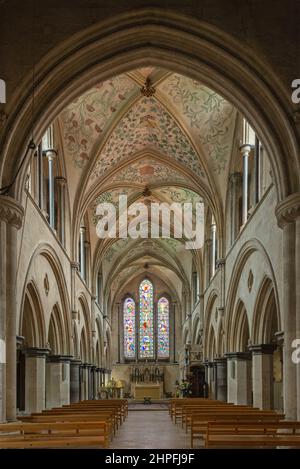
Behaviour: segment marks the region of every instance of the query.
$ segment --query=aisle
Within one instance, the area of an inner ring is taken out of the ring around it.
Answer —
[[[111,445],[112,449],[138,449],[142,448],[149,449],[185,449],[190,448],[190,436],[184,432],[180,425],[173,424],[167,411],[157,411],[153,410],[137,411],[130,411],[126,420],[115,436]]]

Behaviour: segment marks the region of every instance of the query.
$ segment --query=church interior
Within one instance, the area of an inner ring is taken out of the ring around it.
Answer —
[[[260,16],[266,12],[268,0],[252,14],[247,30],[237,26],[248,12],[243,2],[233,23],[218,1],[203,2],[203,12],[194,1],[186,12],[178,1],[170,2],[173,8],[144,8],[145,1],[129,1],[133,10],[121,2],[110,9],[102,2],[75,2],[72,14],[63,0],[54,9],[49,0],[28,9],[17,0],[0,2],[3,26],[0,45],[1,73],[7,85],[6,100],[0,107],[0,448],[101,446],[113,448],[189,448],[204,442],[204,447],[235,446],[300,446],[300,133],[299,104],[292,101],[292,80],[300,74],[299,46],[285,50],[296,34],[295,26],[300,17],[299,4],[289,0],[286,14],[284,6],[275,5],[267,22],[276,29],[283,14],[294,16],[281,26],[280,35],[269,37]],[[110,207],[119,227],[113,235],[99,238],[100,206]],[[190,227],[177,234],[181,207],[190,207]],[[146,414],[150,419],[147,447],[139,435]],[[163,206],[173,209],[167,234],[163,228]],[[126,199],[129,224],[123,232],[124,211],[119,201]],[[155,226],[149,216],[153,206],[162,207]],[[197,245],[187,244],[192,227],[196,226]],[[69,436],[59,433],[67,421]],[[218,432],[218,417],[223,426],[223,438]],[[164,429],[164,435],[157,436],[157,425]],[[19,439],[8,433],[21,431]],[[48,437],[36,433],[48,429]],[[57,10],[61,13],[52,27]],[[24,28],[32,19],[34,27]],[[136,229],[133,237],[128,226]],[[138,223],[133,220],[138,209]]]

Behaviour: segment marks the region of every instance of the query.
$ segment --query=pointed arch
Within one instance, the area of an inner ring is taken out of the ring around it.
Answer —
[[[23,304],[23,310],[21,315],[20,326],[20,335],[25,337],[25,345],[28,347],[45,347],[46,341],[46,337],[44,316],[41,302],[37,288],[34,282],[32,281],[26,286],[25,297]]]
[[[170,313],[169,300],[165,296],[161,296],[158,301],[157,306],[157,357],[167,359],[170,355]]]
[[[267,276],[265,276],[261,283],[254,308],[254,314],[252,324],[252,331],[251,336],[254,344],[268,344],[274,342],[274,333],[281,330],[281,323],[278,305],[276,299],[276,294],[272,280]]]
[[[139,358],[154,358],[154,309],[153,292],[154,294],[153,284],[147,277],[140,283],[139,290]]]

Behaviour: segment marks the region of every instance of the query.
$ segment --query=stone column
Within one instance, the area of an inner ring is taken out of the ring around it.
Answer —
[[[97,395],[97,375],[96,370],[97,368],[94,364],[91,369],[92,383],[92,399],[96,399]]]
[[[252,353],[252,372],[253,394],[253,406],[262,409],[273,409],[273,352],[275,348],[273,344],[262,344],[260,345],[252,345],[249,349]]]
[[[300,193],[296,193],[288,197],[277,206],[275,211],[277,218],[279,227],[283,229],[283,310],[284,336],[283,359],[283,379],[284,411],[287,419],[293,420],[300,417],[300,364],[294,363],[292,359],[294,349],[295,339],[300,339],[300,292],[299,288],[300,280],[300,228],[299,224],[300,212]]]
[[[70,402],[70,362],[72,358],[71,356],[57,355],[50,355],[47,360],[46,383],[46,407],[49,408],[56,407],[60,407],[64,405],[68,405]]]
[[[49,183],[48,187],[49,195],[49,224],[54,231],[55,227],[55,214],[54,193],[54,171],[53,167],[54,159],[55,159],[57,155],[56,151],[52,149],[45,150],[45,154],[48,160],[48,167]]]
[[[224,357],[222,358],[215,359],[216,373],[216,398],[219,400],[227,402],[227,359]]]
[[[212,252],[211,257],[211,276],[212,278],[215,274],[216,266],[216,225],[214,221],[213,222],[211,226],[211,248]]]
[[[65,178],[61,177],[57,177],[56,180],[58,188],[58,235],[62,245],[65,247],[65,206],[66,202],[65,197],[65,189],[67,181]]]
[[[84,363],[81,367],[81,388],[80,399],[83,400],[88,400],[88,394],[89,386],[88,388],[89,382],[89,370],[88,366],[90,366],[86,363]]]
[[[38,165],[38,203],[40,208],[43,213],[44,209],[44,169],[43,165],[44,163],[43,159],[44,155],[42,149],[42,145],[40,144],[39,143],[37,151]]]
[[[242,207],[242,222],[243,226],[247,221],[248,217],[248,209],[249,205],[248,194],[248,181],[249,173],[248,169],[249,155],[251,150],[251,146],[247,143],[244,143],[240,148],[243,158],[243,197],[242,202],[243,200]]]
[[[0,196],[0,303],[0,408],[0,421],[14,421],[16,418],[16,356],[16,337],[17,333],[16,320],[17,313],[16,309],[17,273],[17,258],[18,254],[17,237],[17,231],[21,228],[24,214],[23,207],[14,199],[8,196]]]
[[[214,375],[213,377],[214,370],[213,363],[211,362],[207,362],[207,378],[208,390],[208,394],[209,398],[214,399],[216,398],[215,394],[214,379]]]
[[[73,359],[70,363],[70,402],[72,403],[81,401],[80,400],[80,366],[82,362],[80,360]]]
[[[230,197],[231,201],[230,212],[231,210],[230,217],[230,244],[228,248],[233,244],[236,238],[239,231],[239,226],[240,222],[239,217],[239,199],[242,182],[242,174],[237,172],[230,175]]]
[[[3,210],[1,204],[2,201],[0,197],[0,422],[4,422],[6,419],[6,230],[6,222],[1,217]]]
[[[80,229],[80,274],[83,280],[85,280],[86,275],[85,254],[85,234],[86,228],[83,226],[81,226]]]
[[[235,404],[250,405],[252,404],[251,393],[251,354],[244,352],[239,352],[235,353],[230,353],[226,354],[228,361],[227,365],[228,369],[227,375],[228,397],[228,402],[231,402]]]
[[[99,389],[101,386],[101,370],[98,366],[96,369],[96,399],[100,399],[100,396]]]
[[[71,262],[71,300],[72,318],[77,320],[78,314],[76,299],[76,286],[75,288],[76,282],[76,275],[79,270],[80,266],[78,262]]]
[[[40,412],[46,407],[46,403],[45,399],[46,395],[46,357],[49,353],[49,349],[37,348],[26,348],[25,369],[25,410],[27,414],[35,412]]]

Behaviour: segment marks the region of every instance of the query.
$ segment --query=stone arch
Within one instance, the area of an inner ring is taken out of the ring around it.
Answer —
[[[203,334],[204,340],[204,355],[208,357],[211,340],[210,336],[211,332],[211,329],[215,330],[212,323],[213,319],[213,313],[217,305],[218,300],[219,296],[217,289],[213,289],[210,294],[206,305],[205,311],[204,330]]]
[[[208,337],[206,345],[206,352],[205,359],[206,357],[209,361],[213,361],[216,357],[216,343],[215,332],[213,327],[211,324],[209,331]]]
[[[74,321],[73,330],[73,337],[72,335],[73,341],[73,354],[76,359],[80,358],[80,345],[79,340],[77,327]]]
[[[67,348],[66,331],[63,322],[62,314],[58,305],[56,304],[53,309],[51,315],[48,330],[48,341],[52,356],[53,355],[58,355],[63,354],[61,355],[67,354]]]
[[[99,367],[101,367],[103,363],[103,351],[104,353],[103,344],[103,337],[101,321],[99,316],[97,316],[96,321],[96,335],[97,335],[95,351],[96,349],[96,358],[98,361],[97,363]],[[98,346],[98,351],[97,349]]]
[[[25,337],[25,341],[24,345],[27,347],[36,347],[41,348],[45,347],[46,341],[46,337],[44,317],[41,303],[38,291],[35,283],[31,281],[26,288],[21,317],[20,320],[20,335]]]
[[[80,317],[80,323],[81,327],[80,332],[80,353],[82,361],[84,361],[88,363],[91,359],[92,350],[91,341],[91,325],[89,308],[87,300],[84,294],[82,292],[78,298],[78,302],[80,306],[80,310],[83,317]]]
[[[194,321],[192,329],[193,335],[192,333],[193,340],[192,338],[192,343],[197,343],[197,341],[200,335],[200,330],[199,332],[200,324],[200,318],[201,317],[197,316]]]
[[[88,363],[89,361],[89,353],[87,341],[87,336],[86,331],[84,326],[81,331],[80,344],[80,358],[83,363]]]
[[[71,346],[72,326],[71,328],[70,312],[71,310],[67,284],[65,276],[58,254],[50,244],[46,243],[40,243],[32,254],[27,269],[22,296],[21,306],[21,312],[23,311],[26,292],[27,285],[32,283],[31,272],[34,261],[36,260],[38,256],[43,256],[49,264],[54,275],[58,290],[61,304],[61,309],[60,313],[62,317],[62,321],[64,326],[65,336],[65,341],[66,353],[69,354],[72,350]],[[22,320],[22,313],[19,322],[19,329],[21,328]],[[48,334],[46,324],[45,327],[45,338]]]
[[[239,299],[236,306],[233,320],[232,324],[232,328],[229,333],[230,339],[230,351],[237,352],[244,352],[248,351],[247,348],[249,344],[249,340],[250,336],[248,319],[246,309],[244,303]]]
[[[276,305],[279,305],[277,284],[275,274],[269,255],[261,242],[256,239],[250,239],[241,248],[237,256],[234,264],[230,281],[226,300],[225,311],[226,311],[224,327],[225,332],[226,350],[231,350],[230,336],[231,337],[230,331],[233,329],[233,317],[236,310],[237,292],[241,276],[247,261],[254,252],[258,251],[264,258],[268,267],[269,276],[274,286],[274,290],[276,301]],[[253,329],[250,330],[252,335]]]
[[[265,277],[261,283],[255,306],[254,315],[252,325],[252,331],[251,336],[254,344],[272,343],[274,340],[274,332],[277,332],[281,330],[281,323],[277,298],[272,280],[268,277]]]
[[[225,353],[225,340],[223,327],[222,322],[221,320],[218,327],[217,336],[216,349],[218,358],[219,357],[223,357]]]
[[[158,65],[190,76],[217,91],[241,110],[257,132],[272,157],[272,167],[279,200],[299,188],[299,165],[295,129],[289,115],[287,92],[276,75],[251,49],[210,24],[170,11],[166,12],[159,9],[142,9],[137,12],[127,13],[99,23],[78,33],[51,50],[36,66],[35,104],[36,108],[36,136],[39,140],[49,124],[65,105],[101,78],[103,80],[126,71],[130,67],[139,67],[151,65]],[[8,118],[1,151],[3,155],[0,176],[2,186],[10,182],[26,145],[31,128],[31,73],[28,74],[8,105]],[[14,190],[15,197],[20,201],[25,171],[24,169]],[[18,97],[23,96],[22,102]],[[52,86],[45,86],[50,82]],[[255,93],[248,92],[255,89]]]

